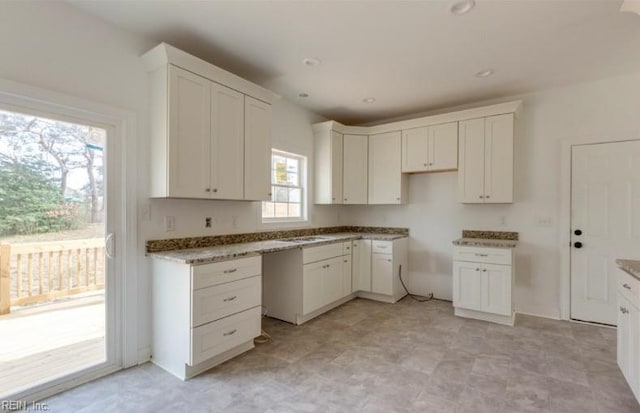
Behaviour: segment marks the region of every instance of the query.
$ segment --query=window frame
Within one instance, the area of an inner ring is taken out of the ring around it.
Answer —
[[[273,198],[275,198],[276,188],[287,188],[285,189],[295,188],[300,190],[300,216],[292,217],[265,217],[262,213],[262,207],[260,211],[261,217],[263,223],[298,223],[307,222],[307,157],[303,155],[272,148],[270,158],[270,185],[272,196],[272,201],[262,201],[261,207],[266,203],[272,203],[275,205]],[[273,156],[277,156],[298,160],[298,186],[292,185],[277,184],[273,182]]]

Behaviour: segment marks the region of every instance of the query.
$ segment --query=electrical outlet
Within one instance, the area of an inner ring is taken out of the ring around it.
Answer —
[[[205,217],[205,228],[211,228],[212,226],[212,218],[210,217]]]
[[[507,220],[505,215],[501,215],[499,221],[499,225],[504,226],[506,226],[506,222]]]
[[[175,217],[173,216],[165,216],[164,219],[165,228],[165,232],[171,232],[175,231]]]

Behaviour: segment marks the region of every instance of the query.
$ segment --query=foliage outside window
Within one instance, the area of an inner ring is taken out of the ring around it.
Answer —
[[[303,184],[306,171],[306,158],[299,155],[273,150],[272,153],[271,168],[272,196],[270,201],[262,203],[262,213],[263,221],[300,221],[305,219],[304,200],[304,186]]]

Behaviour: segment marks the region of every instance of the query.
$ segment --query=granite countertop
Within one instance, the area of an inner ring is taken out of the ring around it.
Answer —
[[[204,264],[238,258],[257,256],[266,253],[281,251],[290,249],[312,247],[358,239],[365,239],[390,241],[408,236],[403,234],[361,233],[333,233],[312,237],[316,239],[301,242],[285,240],[271,240],[239,243],[200,248],[184,249],[149,253],[148,256],[188,264]]]
[[[616,264],[623,270],[636,278],[640,280],[640,260],[617,259],[616,260]]]
[[[516,240],[486,239],[482,238],[467,238],[463,237],[453,241],[453,244],[459,246],[474,246],[479,247],[502,248],[515,248],[519,242]]]

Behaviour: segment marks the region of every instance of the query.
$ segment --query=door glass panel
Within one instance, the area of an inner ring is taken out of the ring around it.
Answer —
[[[106,319],[105,304],[106,264],[104,246],[106,213],[105,156],[106,130],[96,127],[0,110],[0,395],[14,394],[106,361],[105,327]]]

